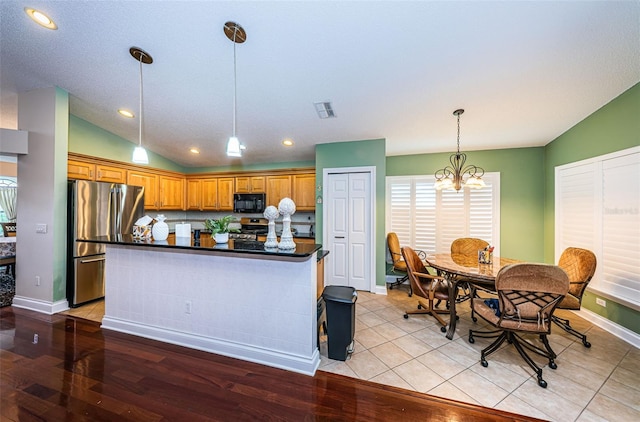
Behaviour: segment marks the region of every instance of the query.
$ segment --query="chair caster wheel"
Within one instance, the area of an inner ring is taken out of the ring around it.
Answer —
[[[412,293],[410,293],[409,292],[408,297],[412,297]]]
[[[440,329],[441,332],[444,333],[448,330],[447,329],[445,326],[442,326]]]
[[[589,348],[591,347],[591,343],[585,340],[583,342],[584,347]]]
[[[468,339],[469,343],[471,343],[471,344],[475,343],[475,339],[471,336],[470,335]]]
[[[481,365],[486,368],[487,366],[488,368],[488,363],[487,361],[483,359],[482,361],[481,359]]]
[[[538,382],[539,386],[543,388],[547,388],[547,383],[546,381],[542,379],[538,379]]]
[[[477,322],[477,318],[476,317],[472,317],[472,320],[474,323]]]
[[[459,320],[459,316],[457,314],[456,317],[456,321]]]
[[[404,319],[408,319],[409,315],[405,313],[404,315]]]
[[[549,368],[554,369],[554,370],[557,369],[557,364],[554,362],[550,362],[549,364]]]
[[[417,307],[417,309],[422,309],[422,305],[418,304]]]

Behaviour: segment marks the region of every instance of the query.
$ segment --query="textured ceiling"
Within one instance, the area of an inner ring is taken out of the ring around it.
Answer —
[[[240,161],[245,164],[313,160],[317,143],[386,138],[387,155],[454,151],[457,126],[452,111],[461,107],[467,111],[461,118],[461,147],[463,151],[545,145],[640,80],[640,1],[467,2],[395,1],[297,1],[224,2],[208,1],[1,1],[0,6],[0,125],[6,128],[17,128],[17,93],[55,85],[70,93],[71,113],[130,141],[138,142],[138,119],[124,119],[115,112],[119,108],[138,109],[139,64],[128,54],[132,45],[150,52],[155,62],[144,67],[144,146],[186,167],[216,166],[238,163],[224,156],[225,144],[232,131],[233,99],[233,45],[222,32],[225,21],[238,21],[247,31],[247,42],[237,46],[237,135],[248,148]],[[59,26],[52,32],[34,24],[22,10],[27,6],[45,11]],[[331,100],[337,118],[319,120],[313,102]],[[296,146],[287,149],[281,145],[282,138],[292,138]],[[194,145],[203,152],[196,156],[187,150]]]

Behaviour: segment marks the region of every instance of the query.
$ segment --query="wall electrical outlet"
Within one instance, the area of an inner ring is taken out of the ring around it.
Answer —
[[[601,298],[596,298],[596,304],[602,306],[602,307],[606,307],[606,300],[605,300]]]
[[[47,233],[47,224],[36,224],[36,233],[45,234]]]
[[[192,302],[190,301],[186,301],[185,304],[185,313],[187,314],[191,314],[192,310]]]
[[[41,284],[40,276],[35,276],[35,284],[36,286],[40,286]]]

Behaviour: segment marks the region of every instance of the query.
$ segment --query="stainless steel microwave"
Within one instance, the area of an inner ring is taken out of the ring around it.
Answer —
[[[234,213],[263,213],[265,209],[266,195],[265,193],[235,193],[234,196]]]

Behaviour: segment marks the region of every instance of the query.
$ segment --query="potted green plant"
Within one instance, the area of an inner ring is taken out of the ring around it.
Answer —
[[[230,223],[235,222],[235,218],[231,215],[227,215],[218,219],[209,219],[205,220],[205,228],[211,231],[212,236],[216,243],[227,243],[230,231],[236,233],[240,231],[239,229],[230,227]]]

